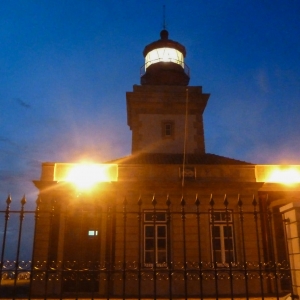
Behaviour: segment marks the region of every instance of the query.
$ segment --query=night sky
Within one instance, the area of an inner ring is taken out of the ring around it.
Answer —
[[[300,0],[214,0],[210,1],[110,0],[8,0],[1,2],[0,12],[0,198],[4,207],[7,194],[11,193],[14,202],[19,202],[25,192],[28,201],[33,207],[37,192],[31,181],[40,177],[41,163],[46,161],[69,162],[89,161],[102,162],[131,154],[131,133],[127,124],[125,92],[132,91],[133,84],[139,84],[140,69],[144,63],[142,52],[146,45],[158,39],[163,23],[163,5],[166,5],[166,24],[170,38],[183,44],[187,51],[186,63],[191,69],[190,85],[199,85],[203,87],[203,92],[211,94],[204,116],[206,152],[261,164],[300,164],[299,150],[300,146]]]

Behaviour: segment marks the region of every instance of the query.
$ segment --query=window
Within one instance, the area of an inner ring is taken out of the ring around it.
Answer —
[[[98,231],[96,230],[89,230],[88,232],[88,236],[97,236],[98,235]]]
[[[165,138],[173,138],[174,136],[174,122],[172,121],[163,121],[162,124],[162,137]]]
[[[214,261],[221,263],[235,262],[234,239],[233,228],[232,211],[215,211],[210,214],[211,243],[212,255]]]
[[[144,214],[144,267],[153,267],[154,262],[156,262],[156,267],[162,267],[166,266],[167,258],[167,226],[166,213],[161,211],[145,211]]]

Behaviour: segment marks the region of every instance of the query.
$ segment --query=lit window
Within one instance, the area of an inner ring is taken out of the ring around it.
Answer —
[[[224,263],[235,262],[234,240],[233,229],[232,211],[214,211],[210,216],[211,239],[212,251],[212,255],[213,261],[220,263]]]
[[[96,230],[89,230],[88,232],[88,236],[97,236],[98,235],[98,231]]]
[[[167,225],[166,214],[165,212],[157,211],[154,214],[154,211],[149,212],[145,212],[144,215],[144,267],[153,267],[155,261],[157,267],[165,267],[167,262]]]

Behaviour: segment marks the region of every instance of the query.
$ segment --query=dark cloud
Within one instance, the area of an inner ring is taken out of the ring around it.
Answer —
[[[25,102],[21,99],[19,98],[15,98],[14,100],[21,106],[27,109],[31,108],[31,105]]]

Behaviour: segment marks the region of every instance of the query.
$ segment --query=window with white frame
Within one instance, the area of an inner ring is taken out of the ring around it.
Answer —
[[[235,261],[234,240],[233,224],[232,211],[226,211],[215,211],[211,212],[210,217],[210,223],[211,243],[212,255],[213,261],[220,263],[227,263]]]
[[[167,220],[165,211],[145,211],[144,214],[144,267],[153,267],[153,265],[156,261],[156,267],[162,267],[166,266],[167,260]]]

